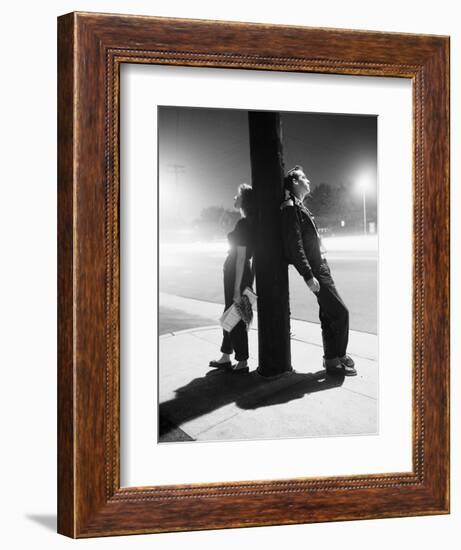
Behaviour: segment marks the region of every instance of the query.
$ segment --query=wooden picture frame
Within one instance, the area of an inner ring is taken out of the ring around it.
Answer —
[[[58,19],[58,153],[58,293],[58,532],[73,538],[129,534],[437,514],[449,513],[449,37],[252,24],[83,13],[71,13]],[[121,63],[135,63],[374,76],[406,77],[412,79],[414,115],[413,140],[414,251],[413,264],[413,471],[372,475],[140,487],[120,487],[119,232],[119,72]]]

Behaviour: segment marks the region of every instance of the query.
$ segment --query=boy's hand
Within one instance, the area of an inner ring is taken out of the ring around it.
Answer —
[[[310,290],[315,294],[317,294],[320,290],[320,285],[318,280],[314,277],[313,277],[307,281],[306,282]]]

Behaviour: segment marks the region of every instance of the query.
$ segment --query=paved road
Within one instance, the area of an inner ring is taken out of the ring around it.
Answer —
[[[163,249],[160,264],[160,291],[185,297],[223,304],[222,267],[225,257],[223,251],[212,249],[205,251],[191,247],[180,252],[173,250],[166,253]],[[377,334],[377,254],[373,252],[342,251],[328,253],[328,260],[337,287],[350,311],[350,329]],[[318,306],[314,296],[309,292],[304,282],[291,265],[290,268],[290,305],[293,318],[318,323]],[[190,323],[178,312],[160,310],[160,334],[191,327]],[[195,319],[203,324],[208,324],[207,319]]]

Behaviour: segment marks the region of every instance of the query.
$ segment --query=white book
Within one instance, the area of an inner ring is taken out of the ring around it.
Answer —
[[[234,303],[225,311],[219,320],[221,327],[229,333],[241,319],[241,317],[237,308]],[[256,303],[257,297],[255,293],[248,287],[243,291],[243,295],[247,296],[252,306]]]

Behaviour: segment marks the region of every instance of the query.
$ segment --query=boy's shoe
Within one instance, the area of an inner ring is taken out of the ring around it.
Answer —
[[[323,359],[323,365],[327,373],[327,374],[349,376],[354,376],[358,374],[354,366],[355,364],[351,357],[346,355],[341,358]]]
[[[356,365],[355,364],[354,360],[347,354],[340,358],[339,359],[339,360],[344,367],[352,368]]]

